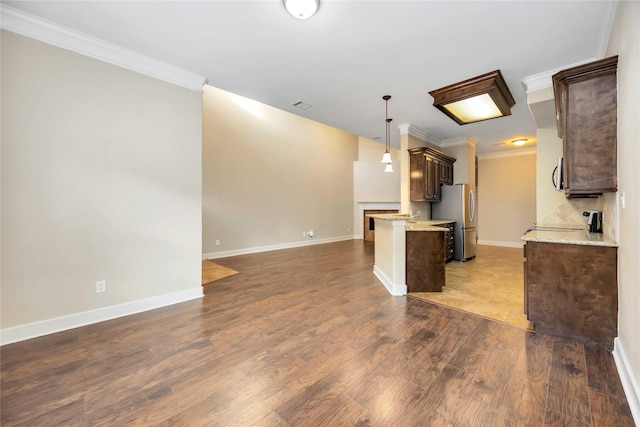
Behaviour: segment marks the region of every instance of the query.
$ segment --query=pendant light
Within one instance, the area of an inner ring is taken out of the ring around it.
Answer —
[[[388,100],[392,98],[389,94],[382,97],[385,102],[385,118],[386,124],[385,147],[385,152],[381,161],[386,164],[384,171],[387,172],[393,172],[391,155],[390,154],[390,122],[393,120],[388,117]]]

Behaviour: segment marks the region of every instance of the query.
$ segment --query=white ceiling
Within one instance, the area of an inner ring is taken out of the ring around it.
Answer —
[[[321,1],[318,13],[304,22],[288,15],[281,1],[258,1],[127,1],[83,2],[61,1],[3,1],[16,8],[206,77],[211,85],[368,138],[383,137],[385,128],[383,95],[390,94],[389,113],[394,125],[409,123],[440,140],[470,136],[478,141],[478,154],[510,148],[498,145],[520,136],[535,138],[535,127],[526,103],[523,78],[589,59],[602,57],[608,38],[610,16],[616,4],[606,1]],[[516,102],[509,117],[460,126],[433,107],[429,91],[497,69],[501,70]],[[392,144],[399,147],[399,130],[392,125]],[[291,106],[297,100],[313,106],[303,111]]]

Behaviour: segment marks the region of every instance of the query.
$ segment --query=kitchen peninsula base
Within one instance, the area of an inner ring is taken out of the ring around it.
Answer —
[[[443,254],[445,250],[445,231],[412,231],[406,233],[406,270],[407,292],[441,292],[442,288],[445,283],[445,262],[443,258]]]
[[[376,235],[374,248],[375,256],[374,273],[391,295],[405,295],[410,292],[441,291],[445,283],[445,234],[449,229],[438,225],[451,223],[453,221],[408,221],[408,215],[398,214],[371,215],[375,220]]]

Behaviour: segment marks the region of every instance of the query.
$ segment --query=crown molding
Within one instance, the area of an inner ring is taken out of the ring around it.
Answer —
[[[399,124],[398,127],[401,135],[405,134],[409,134],[423,141],[438,145],[440,145],[440,140],[436,138],[432,135],[413,125],[409,123],[405,123],[403,124]]]
[[[203,86],[206,82],[206,77],[185,70],[105,41],[74,30],[6,5],[1,5],[1,21],[0,28],[12,32],[96,59],[177,85],[195,91],[201,91]]]
[[[605,2],[604,21],[604,25],[601,32],[600,36],[596,55],[596,59],[603,59],[606,55],[611,35],[613,31],[614,27],[615,20],[618,8],[618,1],[609,1]]]
[[[455,146],[470,145],[473,147],[477,147],[477,141],[472,137],[467,136],[465,137],[449,139],[441,141],[440,146],[442,148],[451,147]]]
[[[559,71],[581,65],[597,60],[597,58],[593,57],[582,61],[556,68],[523,78],[522,83],[524,84],[526,93],[548,88],[552,86],[552,76]]]
[[[479,154],[477,156],[479,160],[501,158],[512,157],[528,155],[534,155],[538,152],[536,148],[531,148],[527,149],[515,149],[507,151],[502,151],[494,152]]]

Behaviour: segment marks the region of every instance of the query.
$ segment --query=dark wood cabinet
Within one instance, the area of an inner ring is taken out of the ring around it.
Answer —
[[[564,70],[553,75],[553,82],[557,119],[558,133],[563,142],[563,185],[566,197],[583,197],[617,191],[617,85],[616,74],[618,56],[601,60]]]
[[[447,185],[453,185],[454,181],[453,167],[453,163],[443,161],[440,164],[440,183]]]
[[[448,156],[437,150],[427,147],[420,147],[407,150],[410,152],[410,201],[420,201],[439,202],[441,197],[441,184],[453,185],[453,165],[456,159]]]
[[[426,169],[425,180],[425,200],[430,201],[438,201],[441,199],[440,182],[440,162],[436,159],[429,156],[425,156],[425,165]]]
[[[443,258],[443,254],[445,246],[444,231],[406,231],[406,276],[407,292],[440,292],[445,284],[445,263]]]
[[[537,242],[530,241],[525,243],[524,282],[524,310],[529,320],[535,324],[535,330],[542,333],[567,337],[587,343],[596,343],[612,349],[614,339],[617,335],[617,248],[613,247]]]

